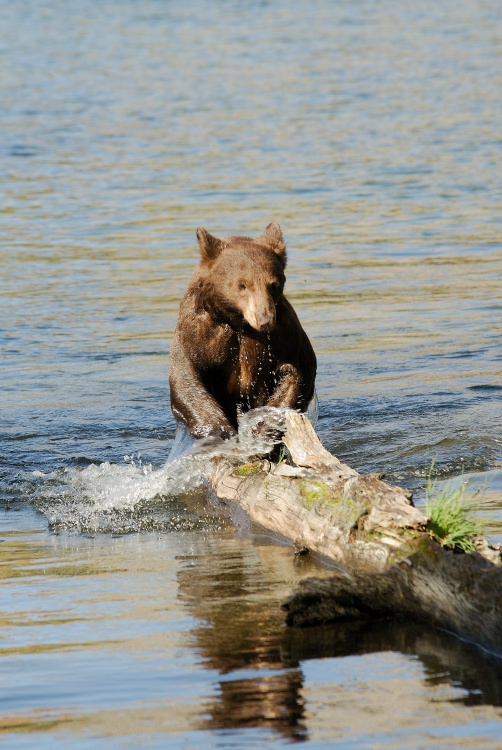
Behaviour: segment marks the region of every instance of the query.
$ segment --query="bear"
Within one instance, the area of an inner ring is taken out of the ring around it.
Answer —
[[[316,358],[313,348],[293,308],[284,295],[286,256],[286,247],[280,225],[272,221],[258,238],[235,236],[219,239],[200,227],[196,231],[200,252],[200,262],[182,299],[170,353],[170,396],[172,412],[178,424],[184,425],[193,439],[212,438],[228,439],[236,434],[238,429],[237,414],[261,407],[286,407],[305,412],[314,395]]]

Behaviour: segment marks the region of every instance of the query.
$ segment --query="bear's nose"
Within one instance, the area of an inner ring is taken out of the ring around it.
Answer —
[[[242,315],[246,321],[251,327],[260,332],[267,332],[274,328],[276,320],[276,316],[275,305],[269,299],[260,299],[258,295],[249,295],[242,309]]]
[[[257,311],[256,318],[256,326],[257,330],[261,332],[265,332],[270,331],[274,327],[275,323],[275,310],[265,309],[261,311]]]

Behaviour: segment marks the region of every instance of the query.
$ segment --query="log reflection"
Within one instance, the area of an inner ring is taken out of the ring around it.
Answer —
[[[302,663],[310,659],[332,658],[383,652],[396,652],[408,656],[417,656],[422,664],[424,683],[432,689],[441,683],[455,689],[455,701],[467,705],[482,704],[502,706],[502,663],[454,637],[420,624],[388,620],[342,623],[328,626],[300,629],[284,627],[280,604],[297,579],[314,574],[319,576],[319,568],[311,563],[295,568],[291,550],[267,544],[253,546],[248,540],[228,540],[229,549],[219,558],[208,539],[197,555],[184,558],[178,576],[180,595],[200,624],[186,636],[209,670],[219,672],[218,689],[214,697],[202,707],[200,728],[208,729],[267,728],[290,740],[301,741],[308,738],[308,715],[305,711],[305,690]],[[397,684],[391,689],[400,690]]]
[[[282,643],[283,663],[295,666],[308,659],[324,657],[340,657],[390,651],[418,657],[423,666],[425,683],[434,686],[442,684],[464,689],[465,694],[459,693],[455,700],[466,705],[485,705],[502,706],[502,660],[482,651],[477,647],[466,643],[454,636],[432,629],[427,624],[388,620],[338,623],[334,625],[302,629],[288,628],[284,633]]]

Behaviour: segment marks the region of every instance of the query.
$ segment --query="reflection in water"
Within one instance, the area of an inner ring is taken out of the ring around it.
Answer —
[[[276,675],[264,674],[257,678],[233,679],[220,682],[220,693],[216,701],[205,706],[211,718],[201,723],[202,729],[242,729],[248,727],[258,727],[273,731],[279,735],[292,740],[306,739],[308,735],[301,692],[303,685],[303,676],[301,670],[288,670]]]
[[[205,706],[210,718],[202,722],[202,727],[220,728],[265,727],[290,738],[302,738],[305,734],[301,690],[303,682],[301,669],[284,666],[279,635],[284,628],[279,597],[287,592],[289,586],[311,572],[313,563],[300,560],[296,565],[292,549],[278,547],[258,539],[256,546],[233,549],[221,559],[217,556],[219,551],[208,548],[203,556],[187,558],[178,575],[180,595],[200,623],[190,634],[190,639],[206,666],[220,674],[217,698]]]
[[[426,684],[432,686],[445,685],[463,689],[451,699],[466,705],[488,705],[502,707],[502,661],[483,653],[479,649],[445,633],[431,629],[428,625],[388,620],[372,622],[354,622],[305,629],[287,628],[282,645],[284,663],[293,665],[309,659],[350,656],[393,651],[412,657],[416,655],[423,665],[423,678]]]
[[[446,704],[502,706],[502,662],[451,636],[432,630],[428,625],[388,620],[373,622],[353,622],[306,629],[285,628],[279,607],[281,591],[286,591],[285,580],[292,585],[305,575],[320,574],[311,568],[312,562],[299,561],[295,568],[289,549],[286,555],[279,553],[276,548],[265,545],[247,551],[235,550],[222,561],[215,559],[212,550],[201,556],[186,558],[178,576],[181,597],[201,624],[190,631],[190,641],[202,657],[206,667],[220,673],[218,696],[204,706],[210,716],[201,723],[202,728],[237,729],[248,726],[269,728],[290,739],[308,739],[309,733],[306,712],[307,694],[303,664],[313,659],[338,659],[350,656],[393,652],[422,663],[422,679],[435,693],[443,685],[446,689],[441,698]],[[390,701],[400,705],[402,684],[399,679],[387,686]],[[410,704],[408,710],[413,714],[427,709],[421,699],[419,705]],[[278,587],[277,573],[280,569],[283,579]],[[406,680],[404,667],[401,679]],[[208,568],[208,556],[212,563]]]

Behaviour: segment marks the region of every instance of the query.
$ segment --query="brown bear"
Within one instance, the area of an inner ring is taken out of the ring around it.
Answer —
[[[180,305],[180,312],[171,348],[170,379],[171,409],[178,423],[184,424],[193,438],[213,437],[228,438],[237,432],[237,414],[259,407],[288,407],[305,411],[313,397],[316,371],[316,358],[312,347],[291,305],[284,296],[286,249],[280,226],[272,222],[257,239],[241,236],[218,239],[202,228],[196,229],[201,259]]]

